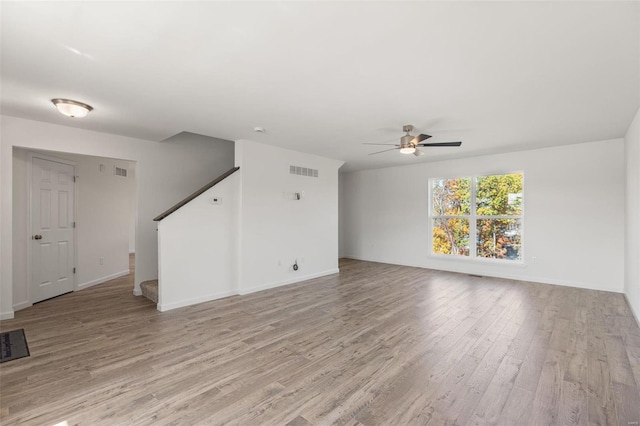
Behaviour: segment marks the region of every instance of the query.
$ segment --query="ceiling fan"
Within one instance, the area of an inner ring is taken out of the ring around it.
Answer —
[[[461,146],[462,142],[449,142],[427,143],[421,142],[432,137],[431,135],[421,134],[415,137],[409,134],[414,129],[413,125],[404,125],[403,130],[407,134],[401,137],[400,144],[380,143],[363,143],[367,145],[392,145],[395,147],[380,151],[368,154],[373,155],[393,150],[399,149],[401,154],[412,154],[416,156],[424,155],[424,152],[417,147],[457,147]]]

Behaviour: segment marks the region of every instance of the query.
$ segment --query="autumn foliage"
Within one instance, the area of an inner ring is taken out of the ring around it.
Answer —
[[[433,244],[433,253],[469,256],[470,250],[474,250],[475,257],[519,260],[521,248],[521,227],[523,178],[522,174],[506,174],[476,177],[474,182],[471,178],[438,179],[433,181],[432,188]],[[470,240],[475,236],[474,245]]]

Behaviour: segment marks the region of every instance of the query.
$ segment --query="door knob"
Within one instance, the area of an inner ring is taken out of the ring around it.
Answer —
[[[42,239],[42,235],[35,235],[33,238],[36,240],[40,240]]]

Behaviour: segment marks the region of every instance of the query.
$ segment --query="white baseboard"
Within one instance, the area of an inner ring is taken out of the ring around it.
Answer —
[[[141,296],[142,294],[141,289],[139,288],[134,288],[133,291],[133,295],[136,296]]]
[[[13,305],[13,308],[14,312],[17,311],[33,306],[31,305],[33,304],[29,301],[24,301]]]
[[[14,312],[12,311],[8,311],[10,312],[0,312],[0,320],[6,320],[13,319],[14,317]]]
[[[628,297],[626,293],[623,293],[625,299],[639,327],[640,327],[640,312],[636,312]]]
[[[125,276],[129,274],[131,270],[127,269],[127,270],[122,271],[103,277],[94,280],[81,284],[79,284],[77,290],[82,290],[95,285],[103,283],[107,281]]]
[[[177,302],[157,304],[157,309],[162,312],[206,302],[236,295],[243,295],[282,286],[293,284],[312,279],[334,274],[339,273],[339,269],[337,268],[331,270],[318,273],[300,276],[287,280],[275,282],[238,291],[234,290],[230,290],[195,298],[182,300]]]
[[[135,251],[129,251],[129,254],[135,254]]]
[[[210,301],[236,295],[238,293],[234,290],[228,290],[226,291],[212,294],[190,299],[185,299],[177,302],[161,304],[159,302],[157,305],[157,309],[162,312],[165,312],[170,310],[193,305]]]
[[[428,266],[417,264],[402,263],[373,259],[368,259],[355,256],[346,255],[345,258],[370,262],[382,263],[428,269],[464,274],[470,274],[519,281],[540,283],[585,289],[617,293],[623,293],[622,289],[617,290],[596,284],[586,284],[582,282],[541,277],[534,277],[523,274],[504,272],[506,273],[499,273],[491,272],[490,274],[485,271],[479,271],[471,268],[467,270],[455,268],[447,268]],[[520,265],[511,265],[520,268],[524,268]]]
[[[278,287],[293,284],[312,279],[334,274],[339,273],[339,268],[329,270],[302,276],[297,276],[293,278],[286,280],[274,282],[263,285],[247,288],[239,289],[237,294],[243,295]]]

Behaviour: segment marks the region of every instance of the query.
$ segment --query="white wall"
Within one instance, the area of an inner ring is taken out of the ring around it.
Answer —
[[[27,266],[27,251],[29,247],[30,237],[28,234],[29,220],[28,210],[29,198],[28,177],[27,179],[28,167],[28,151],[19,149],[13,149],[13,176],[14,188],[12,196],[13,210],[13,226],[12,230],[13,242],[13,263],[12,267],[13,271],[13,294],[12,305],[14,310],[18,310],[31,305],[29,297],[29,284]]]
[[[130,191],[129,198],[135,201],[130,206],[129,229],[129,253],[135,253],[135,232],[137,217],[137,213],[135,200],[137,199],[136,189],[136,185],[131,185],[129,188]],[[130,162],[129,176],[134,181],[136,176],[135,164],[134,162]]]
[[[233,166],[233,143],[212,138],[182,140],[175,138],[170,142],[155,142],[5,116],[1,116],[1,143],[0,150],[1,172],[0,198],[1,202],[0,253],[0,319],[13,317],[13,270],[13,251],[12,150],[14,146],[136,161],[136,185],[138,217],[136,231],[136,281],[134,292],[139,293],[139,282],[157,278],[157,235],[154,217],[196,189]]]
[[[237,294],[235,278],[235,252],[238,223],[237,197],[239,186],[239,174],[236,172],[185,205],[159,222],[158,232],[159,238],[159,294],[158,309],[164,311]],[[214,204],[210,201],[215,197],[222,199],[221,204]]]
[[[348,173],[343,175],[346,204],[344,210],[344,256],[353,258],[491,276],[622,292],[624,269],[624,140],[612,140],[527,151]],[[430,257],[428,229],[428,184],[430,178],[502,173],[524,171],[524,265]],[[537,263],[531,263],[532,257],[537,257]]]
[[[625,279],[624,292],[638,322],[640,323],[640,109],[636,115],[625,137],[626,203],[625,267]]]
[[[3,143],[4,138],[0,133],[0,320],[13,317],[12,252],[12,236],[10,235],[12,227],[12,204],[13,204],[11,187],[12,177],[12,152],[11,145]],[[0,121],[1,127],[5,125]]]
[[[338,272],[338,170],[343,162],[248,141],[237,141],[236,146],[236,165],[240,167],[240,218],[238,291],[242,294]],[[289,172],[290,164],[319,170],[318,178],[294,175]],[[301,200],[294,200],[294,192],[304,192]],[[293,272],[292,265],[297,258],[299,270]]]
[[[79,177],[76,183],[76,243],[76,289],[82,289],[129,273],[128,252],[131,216],[135,208],[135,181],[133,175],[128,174],[126,178],[114,175],[114,165],[131,170],[134,163],[129,161],[61,153],[42,152],[46,156],[75,162],[75,174]],[[28,176],[31,151],[14,147],[13,154],[13,302],[14,311],[29,306],[29,278],[27,260],[27,251],[29,247],[29,181]]]
[[[339,174],[339,182],[338,186],[339,196],[338,206],[339,222],[338,226],[339,240],[339,258],[345,257],[343,252],[345,245],[344,237],[345,235],[344,229],[345,225],[344,223],[345,213],[344,215],[346,201],[344,195],[345,191],[344,184],[344,180],[341,174]]]

